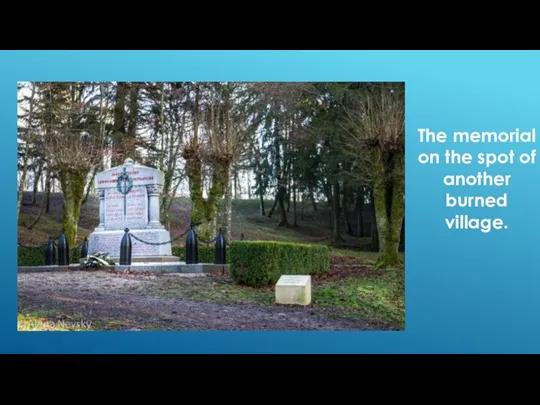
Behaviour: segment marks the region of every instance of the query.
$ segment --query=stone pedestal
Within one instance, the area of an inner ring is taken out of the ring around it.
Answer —
[[[130,231],[132,243],[132,254],[133,258],[140,256],[172,256],[172,251],[170,243],[157,245],[143,243],[136,239],[136,237],[146,242],[158,243],[171,240],[169,232],[164,229],[135,229]],[[90,235],[89,244],[89,254],[93,254],[97,252],[108,252],[111,258],[120,257],[120,245],[125,232],[121,229],[116,231],[95,231]]]
[[[145,261],[156,262],[168,262],[179,261],[172,254],[171,244],[166,242],[170,241],[171,237],[169,233],[160,222],[160,195],[163,187],[164,177],[162,171],[136,164],[131,159],[127,159],[122,166],[112,168],[96,175],[95,187],[98,191],[100,200],[100,218],[99,225],[90,236],[88,254],[92,255],[98,252],[106,252],[114,260],[119,257],[121,241],[127,227],[132,237],[132,261],[139,261],[143,257]]]
[[[311,276],[307,275],[282,275],[275,286],[275,295],[276,303],[290,305],[310,305],[311,301]]]

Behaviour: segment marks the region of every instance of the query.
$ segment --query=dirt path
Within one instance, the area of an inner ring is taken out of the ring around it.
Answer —
[[[18,283],[19,311],[56,311],[67,316],[77,314],[85,320],[97,325],[101,325],[100,329],[133,330],[346,330],[381,330],[380,325],[364,322],[354,322],[339,318],[331,309],[308,307],[295,307],[266,305],[254,303],[238,303],[224,304],[187,299],[181,295],[173,298],[159,295],[154,292],[168,289],[172,286],[179,291],[197,288],[205,290],[212,289],[213,280],[205,276],[187,277],[174,274],[159,275],[119,274],[101,271],[71,271],[54,273],[18,273]]]

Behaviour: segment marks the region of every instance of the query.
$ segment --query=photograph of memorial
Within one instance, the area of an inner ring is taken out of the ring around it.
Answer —
[[[405,176],[405,83],[397,82],[19,82],[18,87],[18,331],[194,331],[198,330],[399,331],[405,330]]]

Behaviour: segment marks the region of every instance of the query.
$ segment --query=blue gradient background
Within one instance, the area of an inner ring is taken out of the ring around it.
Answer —
[[[420,144],[417,129],[427,127],[437,131],[474,130],[500,131],[540,126],[540,53],[532,51],[194,51],[4,51],[0,53],[0,132],[4,146],[0,151],[0,164],[4,172],[5,192],[0,204],[4,217],[0,245],[3,268],[0,274],[0,351],[7,353],[529,353],[540,352],[540,268],[537,257],[540,250],[540,213],[538,205],[540,174],[536,166],[497,166],[494,171],[512,175],[508,209],[470,209],[469,214],[490,217],[501,216],[509,226],[508,230],[484,234],[478,231],[448,231],[444,219],[461,212],[444,207],[445,188],[441,180],[445,173],[477,173],[481,168],[476,165],[455,167],[419,165],[417,155],[421,152],[443,152],[449,145]],[[16,328],[17,317],[16,178],[16,81],[72,81],[76,80],[123,81],[406,81],[406,307],[406,332],[140,332],[17,333]],[[504,152],[513,146],[476,144],[456,147],[459,151],[482,152]],[[514,145],[515,152],[527,152],[536,145]]]

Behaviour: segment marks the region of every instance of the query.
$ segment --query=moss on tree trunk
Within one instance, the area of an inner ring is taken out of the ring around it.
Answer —
[[[224,194],[225,188],[229,181],[229,171],[232,160],[225,158],[216,158],[213,163],[212,172],[212,180],[208,198],[203,198],[202,183],[202,163],[198,147],[192,145],[183,152],[186,160],[187,175],[189,182],[190,195],[192,203],[191,221],[198,235],[203,239],[213,239],[215,232],[215,224],[217,217],[220,201]]]
[[[400,237],[404,214],[404,157],[402,152],[394,152],[385,156],[378,148],[374,150],[374,171],[373,192],[375,212],[379,243],[379,256],[375,266],[377,268],[385,268],[398,266],[403,264],[399,254]]]
[[[80,210],[85,194],[85,188],[88,171],[78,170],[80,171],[68,170],[63,170],[59,172],[59,176],[64,197],[63,218],[63,226],[69,246],[73,247],[75,246],[78,232],[78,224],[80,216]]]
[[[195,153],[197,152],[191,152],[185,153],[186,165],[186,172],[189,182],[190,196],[192,204],[191,220],[191,224],[195,226],[203,222],[205,215],[205,207],[202,189],[202,163],[200,157]]]
[[[228,184],[226,188],[223,200],[221,202],[219,210],[220,219],[218,228],[216,233],[218,232],[220,227],[222,229],[222,233],[226,241],[228,242],[232,240],[231,233],[232,207],[232,202],[234,182],[232,180],[236,181],[235,176],[231,176],[231,174],[229,171],[229,179]]]

